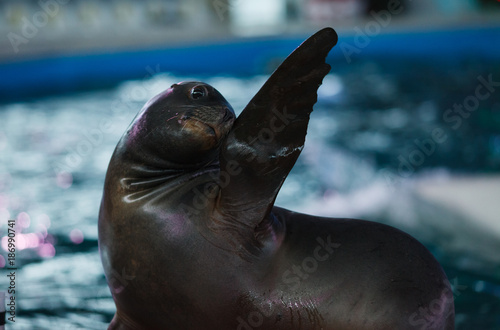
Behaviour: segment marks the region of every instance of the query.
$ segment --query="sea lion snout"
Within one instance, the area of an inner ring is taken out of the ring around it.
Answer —
[[[208,124],[217,125],[224,125],[228,122],[235,119],[234,113],[231,109],[224,105],[218,106],[203,106],[193,107],[192,111],[189,111],[184,114],[194,119],[196,119]]]
[[[177,121],[179,125],[175,129],[184,134],[189,134],[189,141],[193,142],[197,141],[198,148],[201,150],[209,150],[217,147],[222,140],[229,132],[236,118],[234,111],[231,106],[226,100],[214,87],[202,82],[181,82],[171,86],[169,93],[169,100],[171,109],[175,109]]]
[[[234,113],[232,109],[224,105],[222,106],[205,106],[195,107],[181,116],[180,121],[182,124],[182,129],[189,128],[201,134],[210,136],[214,135],[217,141],[224,137],[230,130],[235,119]]]

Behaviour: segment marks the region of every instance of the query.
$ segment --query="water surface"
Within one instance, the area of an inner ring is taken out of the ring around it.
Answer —
[[[500,80],[500,68],[493,64],[465,60],[460,67],[437,67],[420,63],[402,61],[398,63],[363,62],[344,67],[334,67],[334,73],[327,76],[319,92],[319,100],[312,115],[305,149],[278,196],[277,205],[318,215],[357,217],[384,222],[410,232],[424,243],[443,265],[453,285],[457,316],[457,329],[500,329],[500,239],[478,229],[463,215],[444,210],[417,197],[412,187],[423,179],[440,180],[454,175],[496,173],[500,167],[500,93],[493,93],[457,125],[457,120],[446,120],[444,113],[473,93],[481,76]],[[115,145],[131,120],[149,98],[176,82],[184,80],[204,80],[220,90],[237,111],[241,110],[265,81],[267,76],[244,77],[176,77],[164,74],[145,80],[124,82],[116,88],[0,105],[0,235],[2,239],[0,266],[6,267],[7,219],[16,219],[17,267],[16,287],[17,311],[15,323],[8,323],[8,329],[104,329],[114,315],[114,305],[104,277],[97,250],[97,216],[106,168]],[[417,166],[401,167],[402,162],[409,162],[411,153],[431,137],[437,127],[449,138],[436,146]],[[7,277],[1,276],[0,288],[6,288]]]

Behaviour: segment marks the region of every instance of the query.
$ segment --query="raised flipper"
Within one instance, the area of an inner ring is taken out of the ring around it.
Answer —
[[[287,57],[248,104],[236,120],[220,151],[221,181],[221,190],[216,210],[221,213],[225,219],[232,219],[234,227],[253,230],[269,215],[281,185],[294,165],[303,147],[310,115],[317,100],[317,90],[330,67],[325,61],[327,54],[337,42],[337,34],[332,28],[325,28],[309,38]]]

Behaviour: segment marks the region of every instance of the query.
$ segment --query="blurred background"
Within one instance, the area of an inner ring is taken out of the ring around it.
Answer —
[[[239,113],[281,61],[310,34],[327,25],[336,29],[340,40],[327,59],[333,69],[323,82],[311,121],[304,151],[279,194],[277,205],[317,215],[359,218],[387,223],[410,233],[426,245],[444,267],[452,285],[456,308],[457,329],[500,329],[500,2],[495,0],[393,0],[389,1],[361,0],[171,0],[121,1],[75,0],[0,1],[0,269],[0,291],[8,288],[8,219],[16,220],[16,323],[8,322],[7,329],[105,329],[115,310],[102,270],[97,249],[97,217],[105,173],[113,149],[131,120],[147,100],[179,80],[202,80],[215,86]]]

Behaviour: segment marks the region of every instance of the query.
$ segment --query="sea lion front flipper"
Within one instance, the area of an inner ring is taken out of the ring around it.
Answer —
[[[217,206],[219,212],[237,222],[241,226],[253,229],[269,214],[279,190],[289,172],[295,163],[303,147],[310,114],[317,99],[317,90],[330,67],[325,61],[327,54],[337,42],[337,34],[332,28],[325,28],[310,37],[287,57],[248,104],[236,120],[220,151],[221,179],[221,190]]]

